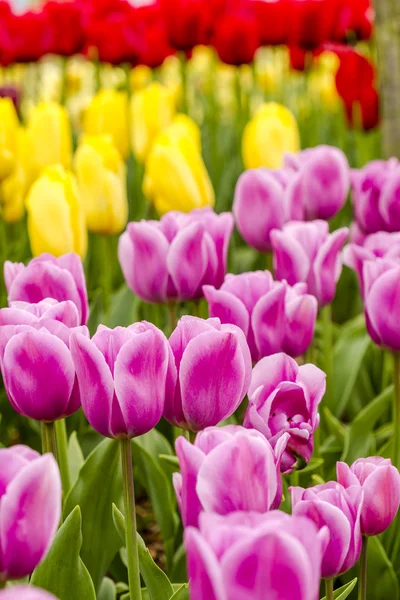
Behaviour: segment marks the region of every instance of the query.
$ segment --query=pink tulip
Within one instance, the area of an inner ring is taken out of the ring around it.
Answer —
[[[76,327],[80,325],[80,320],[78,310],[75,304],[70,300],[59,302],[52,298],[47,298],[37,303],[29,303],[21,301],[11,302],[9,307],[0,309],[0,326],[6,325],[35,324],[41,323],[50,320],[59,321],[68,327]]]
[[[370,336],[377,345],[385,347],[395,352],[400,352],[400,305],[398,300],[400,292],[400,264],[396,261],[385,259],[377,259],[373,261],[366,260],[363,267],[364,301],[367,329]]]
[[[81,260],[77,254],[72,253],[56,258],[49,254],[43,254],[39,257],[34,259],[26,266],[21,263],[13,263],[6,261],[4,265],[4,276],[9,302],[22,301],[29,303],[38,303],[42,300],[50,298],[60,301],[71,300],[76,305],[79,315],[80,324],[86,324],[89,312],[85,278]]]
[[[337,462],[337,479],[346,488],[361,488],[363,492],[363,502],[361,512],[361,533],[369,536],[382,534],[391,524],[396,516],[400,503],[400,475],[398,469],[392,465],[391,460],[378,457],[360,458],[350,467],[345,463]]]
[[[166,396],[173,397],[176,380],[176,370],[170,348],[164,334],[151,323],[140,322],[126,328],[118,327],[113,330],[101,325],[91,340],[78,333],[71,333],[71,352],[77,375],[82,399],[82,408],[91,426],[103,436],[119,439],[137,437],[151,430],[159,421],[163,413]]]
[[[296,170],[296,175],[291,181],[286,192],[287,196],[286,205],[303,206],[304,218],[308,220],[319,219],[327,220],[336,215],[346,202],[350,187],[350,172],[346,155],[339,149],[334,147],[321,145],[317,147],[305,150],[296,155],[286,156],[286,165]]]
[[[0,591],[0,600],[57,600],[55,596],[44,590],[28,585],[19,585],[11,587],[5,590]]]
[[[363,233],[368,234],[380,231],[400,231],[400,165],[397,159],[393,158],[387,161],[377,160],[369,163],[361,169],[352,171],[351,180],[352,178],[353,201],[356,220]]]
[[[270,234],[273,229],[282,229],[284,223],[290,220],[304,218],[301,205],[287,204],[285,198],[285,191],[294,175],[290,169],[272,170],[259,168],[244,172],[240,177],[236,186],[233,207],[233,212],[238,230],[248,244],[261,252],[271,252],[271,245]]]
[[[313,338],[318,308],[317,301],[314,296],[306,294],[306,284],[297,284],[292,288],[284,282],[274,282],[271,274],[266,270],[236,275],[227,275],[220,291],[211,286],[203,286],[204,295],[209,305],[209,313],[211,317],[218,317],[223,324],[231,323],[241,328],[246,336],[251,352],[253,361],[258,361],[262,357],[282,351],[295,357],[304,354],[310,345]]]
[[[326,377],[325,373],[312,364],[298,366],[295,360],[282,353],[262,359],[253,370],[252,380],[248,392],[249,404],[244,421],[244,426],[257,429],[266,437],[274,449],[283,435],[289,434],[290,437],[281,461],[281,468],[283,472],[291,471],[295,466],[297,459],[301,458],[308,463],[312,455],[314,443],[313,435],[319,424],[318,407],[324,395],[326,388]]]
[[[221,428],[211,427],[198,434],[193,445],[181,436],[176,440],[176,450],[180,465],[180,473],[173,474],[173,481],[184,526],[190,525],[197,526],[199,514],[203,511],[224,514],[239,510],[263,512],[279,507],[282,497],[282,484],[280,472],[280,461],[289,437],[286,433],[277,444],[274,451],[265,437],[255,430],[247,430],[239,426],[226,426]]]
[[[16,411],[24,416],[41,421],[53,421],[71,415],[80,408],[80,394],[69,346],[69,338],[72,331],[78,332],[83,336],[89,334],[85,326],[70,329],[61,322],[41,317],[28,324],[14,325],[3,325],[0,329],[0,364],[5,388],[11,404]],[[7,314],[15,318],[32,314],[23,310],[11,308]]]
[[[333,299],[336,292],[336,286],[342,270],[342,263],[340,253],[348,235],[348,228],[342,228],[329,235],[329,225],[324,221],[319,220],[308,223],[294,222],[286,224],[281,231],[275,230],[271,233],[271,237],[274,254],[274,262],[276,279],[285,280],[291,285],[301,282],[307,283],[309,293],[316,297],[320,306],[328,305]]]
[[[224,516],[204,513],[200,515],[200,530],[189,526],[185,532],[185,543],[190,584],[190,596],[192,600],[264,600],[269,597],[281,600],[317,600],[319,596],[321,565],[321,559],[329,535],[326,528],[318,532],[317,527],[307,518],[293,516],[277,511],[266,514],[259,514],[251,512],[237,512]]]
[[[118,251],[120,264],[128,285],[136,295],[148,302],[159,303],[197,299],[202,297],[202,285],[209,284],[219,287],[222,283],[226,271],[227,255],[230,237],[233,229],[233,216],[229,213],[215,214],[211,208],[196,209],[188,214],[171,211],[162,217],[160,221],[142,221],[128,224],[127,230],[120,238]]]
[[[61,515],[61,482],[58,467],[53,456],[49,454],[43,456],[24,446],[15,446],[8,449],[0,449],[0,580],[19,579],[30,575],[48,552],[59,523]]]
[[[362,296],[364,296],[363,265],[368,260],[374,260],[377,258],[385,258],[389,260],[397,261],[400,265],[400,233],[391,233],[382,231],[365,237],[363,241],[362,245],[352,243],[345,247],[344,252],[344,263],[355,271],[358,277]]]
[[[330,540],[323,555],[322,566],[322,577],[328,579],[332,578],[351,569],[357,562],[361,552],[361,541],[360,518],[362,503],[362,494],[359,489],[347,490],[337,482],[330,482],[305,489],[298,487],[290,488],[292,499],[293,515],[307,517],[314,521],[319,528],[327,526],[330,533]]]
[[[174,356],[178,376],[175,394],[167,396],[164,413],[165,419],[176,426],[194,431],[199,431],[209,426],[216,425],[233,414],[239,406],[247,392],[251,376],[251,358],[249,349],[243,332],[234,325],[222,325],[219,319],[205,320],[185,315],[179,322],[169,341]]]

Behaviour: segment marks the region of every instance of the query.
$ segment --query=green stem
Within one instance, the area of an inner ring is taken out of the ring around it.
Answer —
[[[188,63],[186,55],[183,51],[180,55],[181,77],[181,109],[184,114],[189,114],[188,89],[188,73],[187,71]]]
[[[368,537],[363,535],[362,542],[362,550],[360,559],[359,570],[358,593],[358,600],[366,600],[367,596],[367,566],[368,544]]]
[[[67,85],[68,59],[65,57],[61,57],[61,83],[60,104],[63,106],[65,106],[67,98]]]
[[[332,406],[331,401],[333,394],[333,339],[332,318],[331,305],[328,304],[321,309],[320,313],[323,330],[322,334],[323,338],[322,340],[323,344],[323,367],[327,377],[327,385],[325,397],[327,406]]]
[[[400,354],[394,353],[394,387],[393,410],[393,417],[394,437],[393,448],[394,465],[398,468],[400,468]]]
[[[272,275],[274,275],[273,260],[273,255],[271,252],[267,252],[265,255],[265,269],[271,272]]]
[[[60,419],[55,422],[55,433],[57,445],[58,459],[62,483],[63,493],[64,499],[69,492],[71,485],[68,456],[68,442],[65,419]]]
[[[304,356],[304,359],[306,364],[310,363],[315,364],[316,362],[316,349],[315,336],[311,342],[311,343]]]
[[[168,303],[167,307],[168,311],[168,325],[170,334],[174,331],[177,325],[177,307],[176,303],[172,302]]]
[[[8,582],[1,580],[0,581],[0,589],[4,589],[6,587],[6,583]]]
[[[329,579],[325,580],[326,600],[334,600],[334,584],[333,579]]]
[[[133,600],[141,600],[141,590],[139,564],[137,538],[134,484],[132,461],[132,443],[130,439],[122,439],[120,442],[121,452],[123,481],[126,533],[126,547],[130,598]]]
[[[41,422],[42,449],[43,453],[53,453],[53,454],[57,460],[57,447],[56,443],[55,434],[54,422]]]

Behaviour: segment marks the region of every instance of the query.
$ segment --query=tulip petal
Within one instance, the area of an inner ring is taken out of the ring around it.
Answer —
[[[178,293],[179,297],[184,300],[193,298],[201,283],[206,272],[208,264],[208,254],[207,245],[204,236],[204,226],[200,223],[192,223],[180,231],[171,243],[167,257],[167,267]]]
[[[366,297],[365,308],[372,327],[381,341],[381,344],[396,352],[400,352],[400,321],[397,308],[400,302],[400,268],[398,267],[386,272],[376,279],[369,291]]]
[[[311,344],[313,339],[318,310],[318,303],[316,298],[308,293],[303,295],[296,297],[286,302],[285,310],[286,316],[286,333],[283,347],[283,351],[293,357],[298,357],[305,353]]]
[[[88,297],[87,298],[86,281],[82,261],[78,254],[74,253],[68,253],[58,258],[58,264],[64,269],[65,269],[71,273],[74,279],[80,299],[80,305],[76,305],[80,308],[81,316],[81,324],[86,324],[89,316]]]
[[[308,410],[312,418],[312,423],[314,426],[314,421],[320,402],[321,402],[326,390],[326,374],[319,368],[312,364],[306,364],[299,367],[297,382],[303,385],[306,391],[307,405]]]
[[[309,292],[317,297],[320,307],[329,304],[333,299],[336,292],[336,284],[340,276],[342,270],[342,266],[340,253],[348,236],[349,228],[342,228],[331,234],[319,250],[313,265],[313,281],[309,282]]]
[[[301,282],[307,281],[310,268],[310,259],[299,242],[288,233],[274,230],[271,233],[271,241],[274,254],[274,267],[277,280],[286,280],[291,285]]]
[[[52,455],[47,454],[31,462],[23,469],[17,475],[10,484],[0,503],[0,537],[3,556],[3,567],[9,578],[18,579],[30,574],[47,553],[58,526],[61,515],[61,482],[58,468],[55,460]]]
[[[263,398],[266,399],[275,389],[281,382],[295,382],[296,380],[299,368],[295,360],[283,353],[278,353],[262,359],[253,369],[252,378],[248,393],[250,399],[260,387],[263,388]]]
[[[228,596],[225,593],[220,567],[216,557],[211,548],[203,538],[198,530],[193,527],[189,527],[185,532],[184,538],[186,551],[188,559],[188,573],[190,581],[190,596],[191,600],[228,600]]]
[[[256,344],[260,357],[264,357],[281,351],[282,349],[285,332],[285,306],[286,286],[284,283],[277,286],[259,300],[255,306],[251,318],[251,322]]]
[[[384,465],[379,468],[374,470],[366,479],[362,487],[364,495],[363,504],[361,510],[361,529],[363,534],[368,535],[379,535],[388,528],[393,521],[399,508],[400,500],[400,478],[398,470],[393,465]]]
[[[199,515],[203,508],[196,491],[196,487],[198,472],[204,460],[205,455],[201,450],[194,445],[190,444],[183,436],[177,438],[175,445],[177,455],[179,462],[181,479],[179,483],[180,493],[181,514],[184,527],[191,526],[197,527]]]
[[[207,285],[203,287],[203,292],[209,306],[209,316],[220,319],[221,323],[230,323],[238,326],[247,336],[249,327],[249,314],[242,302],[237,297],[230,293],[222,290],[217,290],[212,286]],[[1,310],[0,312],[0,319],[1,317]]]

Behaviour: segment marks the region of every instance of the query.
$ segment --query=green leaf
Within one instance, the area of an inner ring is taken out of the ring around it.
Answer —
[[[96,589],[98,589],[113,558],[121,546],[121,541],[114,527],[112,516],[112,502],[118,506],[122,505],[122,479],[120,465],[120,453],[118,440],[105,439],[97,446],[87,458],[79,473],[78,479],[68,495],[65,502],[64,515],[68,515],[77,504],[81,507],[83,521],[82,530],[83,538],[82,557],[92,577]]]
[[[97,600],[115,600],[117,596],[117,592],[115,582],[106,576],[103,580],[99,590]]]
[[[111,328],[118,326],[128,326],[134,322],[138,321],[138,311],[141,300],[133,294],[125,283],[117,292],[113,294],[111,302],[111,309],[109,317],[107,320],[107,325]]]
[[[377,536],[369,537],[368,546],[368,553],[367,588],[368,598],[372,600],[399,600],[399,582],[392,563],[389,559],[381,542]]]
[[[139,561],[140,573],[146,585],[150,600],[169,600],[173,593],[173,588],[167,576],[158,566],[154,561],[141,536],[137,532]],[[123,515],[114,504],[113,506],[113,519],[117,530],[122,539],[125,539],[125,520]]]
[[[354,578],[352,581],[346,584],[338,589],[334,591],[334,599],[337,600],[345,600],[351,593],[355,587],[357,583],[357,578]],[[326,600],[325,596],[322,600]]]
[[[77,437],[77,433],[73,431],[69,438],[68,445],[68,456],[69,468],[71,479],[71,485],[74,485],[78,477],[80,469],[84,463],[84,457]]]
[[[165,455],[166,454],[161,454],[160,453],[159,458],[161,462],[165,462],[174,467],[175,471],[180,469],[180,467],[179,460],[177,456]]]
[[[31,583],[52,593],[61,600],[96,600],[95,590],[89,573],[79,555],[82,545],[81,520],[81,512],[79,506],[76,506],[57,532],[52,545],[45,559],[35,570],[32,576]]]
[[[374,442],[373,430],[377,422],[389,405],[391,401],[393,393],[393,386],[390,386],[363,409],[357,416],[350,425],[345,436],[345,443],[342,460],[351,465],[356,459],[370,455],[370,449]]]
[[[189,585],[187,584],[183,584],[173,595],[170,600],[188,600],[189,598]]]

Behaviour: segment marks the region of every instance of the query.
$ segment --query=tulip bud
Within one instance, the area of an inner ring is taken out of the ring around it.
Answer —
[[[32,151],[28,134],[25,129],[19,128],[16,134],[16,164],[14,169],[10,175],[1,183],[1,192],[0,201],[2,204],[2,216],[5,221],[13,223],[22,219],[25,213],[25,199],[34,176],[34,169]]]
[[[287,108],[282,105],[270,102],[261,106],[255,115],[246,126],[243,134],[242,151],[244,164],[246,169],[264,167],[275,169],[282,167],[285,152],[297,152],[300,148],[300,140],[298,126],[294,116]]]
[[[23,597],[23,600],[57,600],[53,595],[44,590],[34,587],[30,585],[19,585],[11,587],[5,590],[0,591],[0,600],[21,600]]]
[[[161,303],[202,298],[202,286],[207,283],[220,287],[225,275],[229,242],[233,227],[233,219],[230,213],[215,214],[209,207],[187,213],[171,212],[163,216],[160,221],[142,221],[138,223],[129,223],[127,230],[120,238],[118,251],[119,259],[126,281],[136,295],[148,302]]]
[[[180,466],[180,473],[174,473],[173,482],[184,526],[198,526],[198,517],[202,510],[213,513],[226,514],[239,510],[263,512],[279,507],[282,497],[282,482],[280,472],[280,461],[289,436],[282,436],[274,451],[268,441],[256,430],[247,430],[239,426],[226,426],[221,428],[209,427],[197,435],[193,446],[183,437],[179,437],[175,443]]]
[[[220,60],[227,64],[237,66],[252,63],[256,52],[261,44],[259,27],[254,15],[251,10],[246,10],[242,8],[237,10],[228,10],[215,25],[213,44],[219,56]],[[240,43],[237,42],[240,38]]]
[[[378,457],[360,458],[350,467],[345,463],[337,462],[337,479],[346,489],[355,486],[362,489],[363,495],[363,502],[361,512],[361,531],[363,535],[373,536],[383,533],[391,524],[395,518],[400,504],[400,475],[398,469],[392,465],[391,460]]]
[[[137,437],[151,430],[162,417],[166,396],[173,397],[176,379],[176,370],[171,352],[164,334],[151,323],[142,322],[133,324],[127,328],[118,327],[113,330],[101,325],[91,340],[78,333],[71,335],[71,351],[77,374],[82,400],[82,407],[90,425],[103,436],[120,439]]]
[[[87,250],[87,234],[84,211],[75,179],[71,174],[59,166],[46,168],[30,189],[26,202],[28,217],[28,231],[32,253],[37,256],[45,252],[58,256],[71,252],[75,252],[84,258]]]
[[[4,279],[8,294],[8,300],[10,304],[19,301],[34,304],[46,299],[52,298],[60,302],[70,299],[78,309],[80,324],[86,324],[89,311],[85,278],[82,262],[76,254],[69,254],[56,258],[48,254],[43,255],[30,261],[26,266],[22,263],[13,263],[6,261],[4,265]]]
[[[186,212],[206,206],[213,206],[215,201],[214,191],[207,171],[200,152],[196,143],[182,131],[181,135],[173,136],[168,127],[155,141],[147,160],[143,190],[148,199],[153,202],[159,214],[163,214],[171,210],[179,210]],[[172,123],[172,132],[176,132],[178,128]]]
[[[171,123],[175,109],[173,97],[170,90],[157,82],[153,82],[147,87],[137,92],[133,95],[131,104],[132,122],[132,144],[134,155],[140,162],[144,163],[158,134]]]
[[[362,503],[362,494],[357,491],[353,495],[341,485],[335,482],[330,482],[305,489],[298,487],[290,488],[292,499],[293,515],[307,517],[316,523],[319,528],[327,526],[330,534],[330,539],[323,556],[321,573],[323,578],[330,579],[351,569],[358,561],[361,551],[361,541],[360,518]]]
[[[313,600],[319,596],[321,565],[321,558],[327,542],[328,533],[326,528],[318,532],[317,527],[308,519],[302,517],[290,516],[278,510],[265,514],[259,514],[252,512],[236,512],[225,516],[203,513],[200,518],[200,530],[190,526],[186,529],[184,538],[187,557],[191,596],[192,600],[201,600],[205,598],[237,600],[247,599],[260,600],[267,598],[278,598],[282,600]]]
[[[49,454],[43,456],[24,446],[15,446],[8,449],[0,449],[0,518],[2,530],[0,568],[2,582],[29,576],[46,555],[50,547],[61,517],[61,482],[57,464],[53,456]],[[24,595],[23,599],[30,597]]]
[[[58,321],[69,327],[79,327],[79,314],[76,305],[70,300],[60,302],[51,298],[47,298],[37,303],[31,303],[20,301],[10,302],[10,307],[0,308],[0,326],[7,325],[14,325],[38,323],[49,320]]]
[[[285,280],[291,285],[301,282],[307,283],[309,293],[316,297],[320,306],[328,305],[333,299],[336,292],[336,286],[342,270],[342,261],[340,253],[348,235],[348,228],[343,228],[329,235],[329,225],[324,221],[318,220],[308,223],[302,223],[292,222],[285,225],[282,231],[275,230],[270,234],[274,253],[274,266],[277,279]]]
[[[0,181],[9,176],[15,167],[15,163],[17,147],[17,134],[19,127],[19,123],[17,113],[14,104],[10,98],[0,98]]]
[[[86,216],[86,221],[89,231],[96,233],[109,235],[118,233],[125,227],[128,216],[128,203],[126,189],[126,168],[117,149],[113,145],[110,137],[104,136],[86,136],[78,148],[75,157],[75,166],[81,198]]]
[[[290,435],[281,463],[282,472],[292,471],[296,464],[297,459],[301,457],[307,464],[311,460],[314,444],[313,434],[319,425],[318,407],[324,395],[326,388],[326,377],[325,373],[312,364],[298,366],[295,360],[281,353],[262,359],[254,368],[248,393],[249,404],[244,421],[245,427],[254,428],[263,433],[274,448],[283,435]]]
[[[66,169],[70,169],[72,161],[72,136],[71,127],[68,114],[65,108],[54,102],[42,102],[34,108],[30,114],[27,129],[32,156],[36,172],[38,176],[43,168],[54,165],[60,165]]]
[[[130,145],[128,121],[128,101],[126,93],[111,89],[102,89],[93,98],[84,115],[83,126],[84,133],[90,136],[105,135],[109,135],[112,139],[114,145],[124,159],[128,158],[130,150]]]
[[[297,284],[292,288],[284,282],[274,282],[269,272],[258,271],[236,275],[227,275],[223,284],[219,290],[212,286],[203,286],[203,291],[209,305],[209,315],[220,319],[223,324],[231,323],[239,327],[245,333],[253,361],[258,361],[263,357],[282,351],[294,357],[300,356],[306,352],[313,338],[318,306],[316,298],[305,293],[306,284]]]
[[[174,396],[168,396],[166,402],[164,416],[169,422],[177,426],[194,431],[199,431],[209,426],[216,425],[233,414],[240,404],[247,392],[251,375],[251,357],[244,334],[239,328],[233,325],[222,325],[218,318],[205,320],[185,315],[179,322],[169,341],[175,360],[178,376],[178,380]]]

